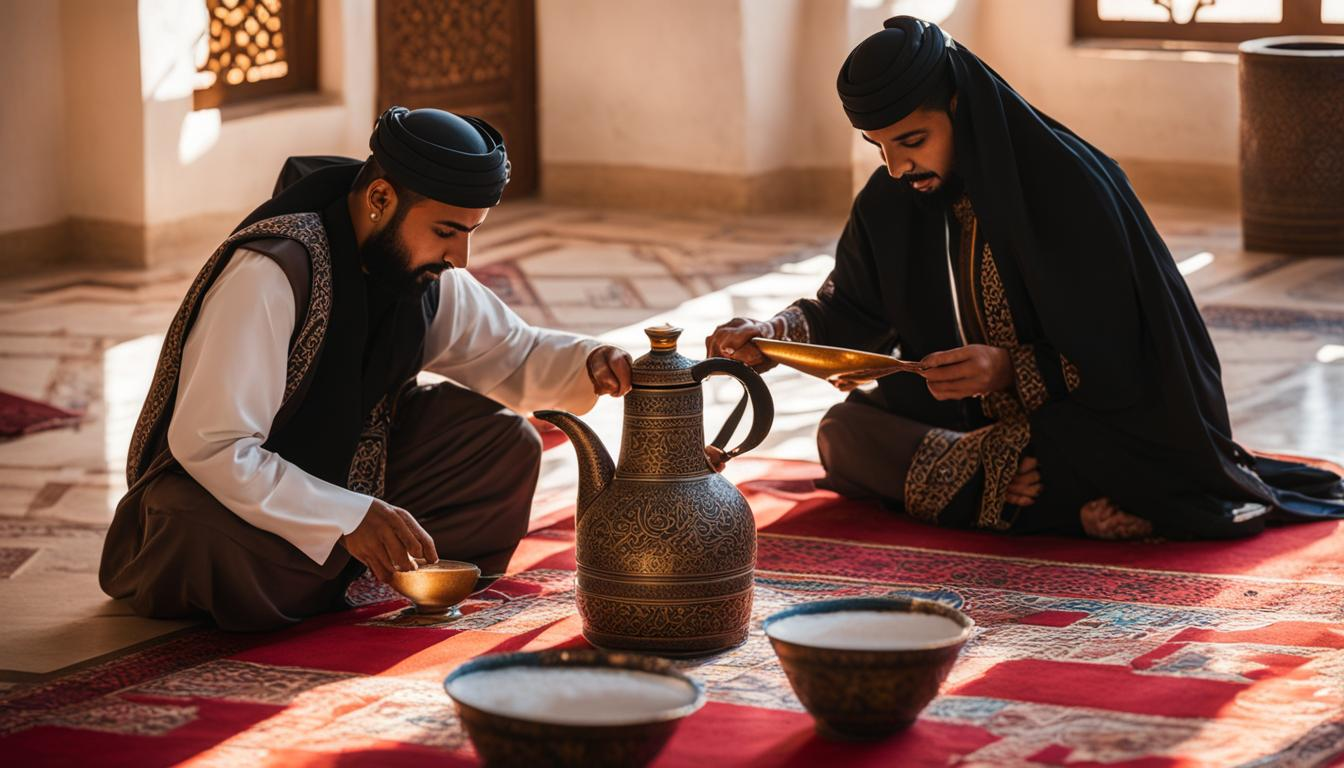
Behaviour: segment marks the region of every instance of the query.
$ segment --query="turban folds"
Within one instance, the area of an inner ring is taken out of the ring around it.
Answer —
[[[847,116],[854,127],[861,130],[876,130],[892,125],[910,114],[940,87],[949,87],[951,75],[947,52],[950,42],[937,25],[909,16],[899,16],[886,20],[883,30],[868,37],[853,50],[842,65],[837,82],[837,88]]]
[[[501,134],[482,119],[435,109],[409,110],[403,107],[392,107],[380,116],[369,141],[373,156],[392,180],[417,193],[446,204],[468,208],[492,207],[498,203],[509,178],[510,166]]]

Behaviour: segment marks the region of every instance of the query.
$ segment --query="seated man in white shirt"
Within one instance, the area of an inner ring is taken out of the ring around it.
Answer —
[[[416,567],[413,558],[466,560],[478,564],[485,579],[501,575],[525,531],[539,467],[540,442],[533,428],[516,412],[549,407],[586,412],[600,394],[623,396],[630,387],[630,358],[625,352],[581,337],[530,326],[465,271],[471,236],[499,201],[509,173],[502,137],[484,121],[437,110],[392,108],[380,118],[371,139],[372,157],[365,162],[336,158],[292,158],[272,199],[254,211],[201,269],[166,336],[157,370],[129,449],[128,484],[105,541],[99,580],[105,592],[151,617],[208,616],[226,630],[263,630],[344,606],[345,587],[367,567],[380,579]],[[449,382],[417,386],[422,369],[443,375]]]

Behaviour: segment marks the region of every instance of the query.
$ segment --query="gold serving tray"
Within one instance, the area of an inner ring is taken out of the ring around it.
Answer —
[[[918,363],[903,360],[890,356],[850,349],[761,338],[755,338],[751,340],[768,359],[814,376],[828,380],[840,377],[859,379],[874,379],[898,372],[908,372],[923,375],[925,369]]]

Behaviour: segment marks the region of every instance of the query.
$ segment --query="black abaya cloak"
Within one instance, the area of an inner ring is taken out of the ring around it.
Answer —
[[[1266,517],[1233,514],[1243,502],[1260,502],[1295,517],[1344,518],[1339,477],[1299,465],[1257,459],[1232,440],[1218,357],[1203,321],[1176,264],[1116,162],[1031,106],[971,51],[949,40],[943,54],[958,96],[953,121],[956,174],[997,257],[1010,263],[1026,299],[1012,308],[1018,339],[1031,346],[1037,360],[1071,362],[1078,386],[1052,389],[1049,401],[1030,413],[1031,451],[1042,457],[1042,472],[1048,487],[1052,474],[1111,498],[1121,509],[1151,520],[1160,534],[1217,538],[1246,535],[1262,528]],[[932,204],[880,168],[857,199],[838,249],[836,270],[814,300],[800,302],[814,342],[880,350],[896,345],[909,360],[961,344],[948,281],[947,203]],[[935,403],[915,376],[900,373],[880,381],[882,400],[935,426],[966,430],[980,421],[968,401]],[[1044,364],[1045,379],[1059,381],[1059,370]]]

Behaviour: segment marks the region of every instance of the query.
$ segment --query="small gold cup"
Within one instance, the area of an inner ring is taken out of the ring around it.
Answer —
[[[480,570],[476,565],[461,561],[441,560],[432,564],[420,559],[416,559],[417,571],[393,572],[391,586],[412,602],[415,612],[422,615],[444,616],[452,619],[461,615],[458,605],[472,592],[480,576]]]

